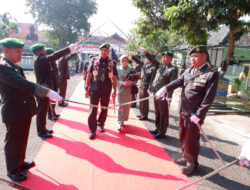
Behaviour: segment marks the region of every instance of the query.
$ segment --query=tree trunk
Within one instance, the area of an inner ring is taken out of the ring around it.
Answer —
[[[227,53],[226,58],[224,61],[224,64],[222,68],[223,73],[222,75],[223,77],[226,72],[232,56],[233,56],[234,52],[235,38],[234,26],[233,28],[231,25],[230,29],[229,44]]]

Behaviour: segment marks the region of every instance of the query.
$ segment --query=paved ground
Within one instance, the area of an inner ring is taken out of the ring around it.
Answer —
[[[210,140],[212,144],[219,153],[224,161],[228,163],[234,160],[239,154],[242,144],[246,143],[246,138],[242,137],[242,134],[250,134],[250,116],[244,115],[245,116],[233,115],[217,115],[209,114],[203,126],[203,129]],[[249,168],[241,167],[237,164],[202,182],[196,185],[197,189],[202,190],[209,190],[226,189],[233,190],[238,189],[243,190],[250,189],[250,172]],[[176,91],[174,97],[176,98],[171,102],[170,115],[170,124],[166,138],[159,141],[168,154],[174,159],[181,156],[178,137],[178,114],[177,107],[178,103],[179,91]],[[200,177],[205,175],[222,166],[220,162],[206,143],[201,142],[201,147],[199,159],[200,165],[198,169],[190,178],[191,181],[197,180]],[[34,159],[41,146],[43,141],[36,134],[35,116],[32,121],[32,124],[30,132],[26,158],[30,161]],[[2,139],[0,142],[0,177],[9,180],[6,176],[6,172],[5,159],[3,149],[4,144],[5,128],[4,124],[0,124],[0,138]],[[80,74],[78,74],[70,78],[66,98],[69,98],[73,92],[76,85],[82,78]],[[154,128],[154,114],[152,101],[150,101],[150,108],[149,121],[145,121],[143,122],[149,130]],[[4,185],[0,185],[0,189],[7,190],[12,189]],[[51,129],[54,123],[48,120],[47,127]],[[137,108],[131,108],[134,112],[139,113]],[[59,113],[63,110],[57,107],[57,112]],[[162,189],[168,189],[167,187]]]

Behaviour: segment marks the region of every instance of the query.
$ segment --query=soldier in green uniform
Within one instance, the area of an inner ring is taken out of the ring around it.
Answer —
[[[180,143],[182,151],[182,158],[173,161],[176,163],[183,166],[182,171],[185,174],[189,174],[193,172],[198,165],[198,158],[200,146],[199,142],[200,136],[199,126],[197,126],[198,122],[201,126],[202,125],[206,116],[206,114],[216,95],[217,88],[218,82],[218,72],[211,69],[207,63],[208,57],[207,46],[199,46],[193,48],[190,53],[192,67],[185,70],[183,74],[176,80],[173,81],[169,84],[163,87],[156,93],[156,97],[159,98],[163,97],[166,93],[171,91],[179,87],[182,87],[182,91],[180,100],[180,104],[179,129],[179,133]]]
[[[70,46],[58,51],[53,53],[53,54],[46,56],[46,53],[43,44],[37,43],[37,44],[32,45],[31,50],[35,56],[34,69],[37,83],[43,86],[50,88],[53,86],[53,74],[49,75],[48,74],[48,73],[52,73],[52,68],[51,63],[68,54],[71,52],[75,52],[78,48],[78,44],[71,44]],[[36,118],[37,120],[37,132],[39,137],[44,138],[50,138],[53,136],[50,134],[54,131],[48,130],[46,128],[46,116],[48,111],[49,103],[49,99],[45,97],[37,97],[38,107],[38,113]]]
[[[139,99],[145,98],[149,96],[148,92],[147,91],[151,80],[152,74],[155,68],[149,59],[145,65],[137,56],[132,56],[132,60],[141,65],[144,64],[141,69],[141,78],[138,82],[139,90]],[[149,104],[149,100],[143,100],[145,101],[140,101],[139,104],[140,115],[136,116],[140,119],[138,120],[148,120]],[[152,56],[154,56],[153,54]]]
[[[173,58],[173,54],[171,51],[167,51],[163,53],[162,54],[162,63],[159,62],[155,59],[146,51],[144,53],[147,59],[149,59],[155,67],[156,68],[154,72],[150,83],[149,88],[150,93],[151,93],[155,94],[159,89],[177,78],[178,74],[178,69],[174,66],[171,63]],[[149,132],[155,134],[155,138],[161,138],[165,137],[165,134],[169,125],[169,106],[168,101],[166,101],[166,97],[162,98],[164,99],[158,99],[154,98],[155,114],[155,123],[156,129]],[[167,98],[170,99],[172,98],[173,91],[171,91],[167,93]]]
[[[109,51],[110,45],[108,44],[103,44],[99,47],[100,51],[100,56],[96,58],[94,62],[91,62],[88,68],[88,72],[87,79],[85,85],[85,97],[90,97],[90,104],[94,105],[98,105],[100,101],[101,106],[105,106],[105,107],[109,105],[110,95],[113,87],[112,99],[115,99],[116,95],[117,74],[117,70],[116,65],[113,60],[109,57],[110,49]],[[108,110],[103,108],[102,107],[101,112],[97,120],[97,107],[90,107],[90,111],[88,119],[88,123],[90,132],[89,137],[90,139],[94,139],[96,135],[97,125],[99,125],[99,131],[104,133],[104,127],[107,116]]]
[[[52,70],[49,74],[48,72],[48,75],[53,75],[50,78],[54,80],[51,82],[51,89],[55,91],[56,92],[58,92],[59,85],[58,76],[59,78],[58,73],[58,69],[55,61],[53,61],[52,63],[51,61]],[[50,100],[50,105],[48,111],[48,119],[53,120],[51,121],[55,121],[58,120],[58,119],[60,115],[58,114],[56,114],[55,109],[56,103],[51,101]],[[49,55],[55,52],[53,48],[45,48],[46,55]]]
[[[25,171],[36,164],[33,162],[26,162],[25,159],[26,150],[29,132],[31,122],[31,118],[37,113],[34,96],[43,97],[48,97],[54,101],[60,101],[61,97],[56,92],[44,87],[26,80],[22,68],[16,64],[21,61],[21,57],[23,49],[24,43],[17,39],[11,38],[7,38],[0,41],[0,43],[3,47],[4,57],[0,64],[0,93],[3,100],[2,110],[1,111],[3,124],[4,122],[7,129],[4,148],[7,170],[7,176],[14,181],[22,181],[27,179]]]

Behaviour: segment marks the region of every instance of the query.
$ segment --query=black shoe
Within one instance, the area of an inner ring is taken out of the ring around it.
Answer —
[[[23,181],[27,179],[26,175],[22,172],[20,171],[18,171],[14,173],[13,174],[9,173],[6,175],[13,181],[17,181],[18,182]]]
[[[58,118],[60,117],[60,114],[58,114],[54,113],[54,116]]]
[[[50,134],[54,133],[54,131],[52,130],[46,130],[46,132]]]
[[[20,167],[21,170],[27,170],[35,166],[35,162],[34,161],[26,162],[24,161],[22,165]]]
[[[101,132],[105,132],[104,127],[105,126],[101,124],[100,126],[99,124],[99,131]]]
[[[182,173],[186,175],[188,175],[194,172],[194,171],[197,167],[197,165],[193,162],[187,162],[187,165],[186,166],[182,168]]]
[[[59,103],[58,106],[63,107],[69,106],[68,105],[68,103]]]
[[[48,132],[44,132],[46,133],[39,134],[38,136],[44,139],[48,138],[52,138],[53,136]]]
[[[138,119],[140,120],[148,120],[148,118],[143,116]]]
[[[94,139],[96,135],[94,132],[90,132],[89,137],[89,139]]]
[[[153,136],[157,139],[161,139],[165,137],[165,135],[159,134],[159,133]]]
[[[49,120],[53,121],[57,121],[58,119],[58,117],[56,116],[52,117],[48,117]]]
[[[173,160],[174,163],[182,166],[186,166],[187,165],[187,161],[183,158],[179,159],[177,159]]]
[[[157,134],[158,132],[158,130],[156,129],[154,130],[149,130],[149,132],[153,134]]]
[[[141,115],[136,115],[137,118],[141,118],[143,116]]]

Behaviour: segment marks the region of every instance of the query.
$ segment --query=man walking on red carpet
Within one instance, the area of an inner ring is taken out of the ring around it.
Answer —
[[[85,85],[85,96],[88,97],[90,96],[90,104],[94,105],[98,105],[100,101],[101,106],[108,106],[111,92],[113,87],[112,99],[115,99],[116,95],[117,73],[116,66],[113,61],[109,56],[110,50],[109,51],[110,45],[108,44],[103,44],[99,47],[100,51],[100,56],[96,58],[94,62],[90,63],[88,68],[88,72],[87,79]],[[102,107],[101,112],[97,120],[97,107],[90,107],[90,111],[88,119],[88,123],[90,132],[89,137],[90,139],[94,139],[96,135],[97,125],[99,125],[99,131],[104,133],[104,126],[107,116],[108,110],[103,108]]]

